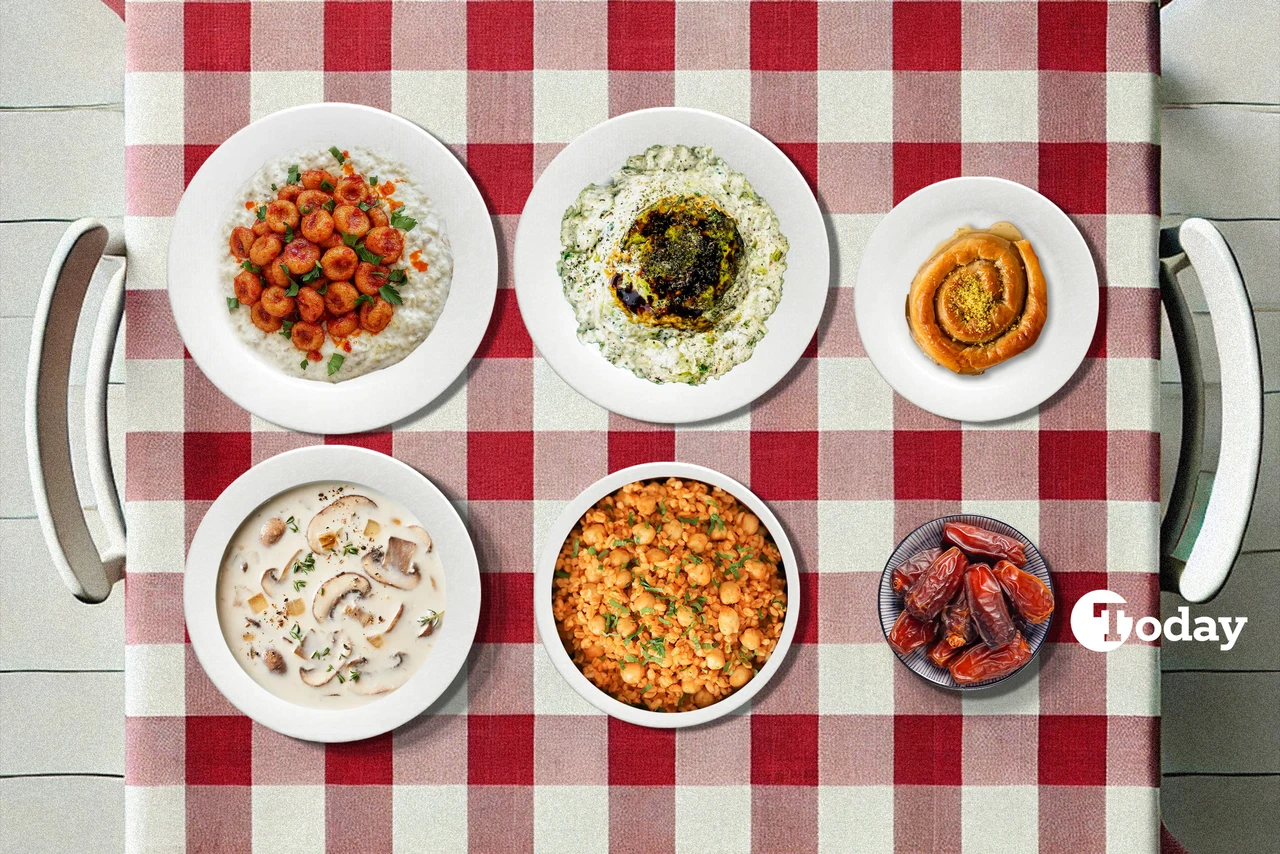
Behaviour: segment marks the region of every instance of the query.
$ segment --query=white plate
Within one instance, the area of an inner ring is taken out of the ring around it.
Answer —
[[[818,204],[804,177],[779,148],[748,126],[716,113],[687,108],[653,108],[620,115],[592,128],[561,151],[542,173],[525,205],[516,236],[514,256],[515,287],[521,313],[538,351],[562,379],[590,400],[614,412],[641,420],[677,424],[712,418],[745,406],[767,391],[789,372],[814,336],[825,304],[831,271],[827,233]],[[649,382],[607,361],[597,347],[581,344],[572,307],[564,296],[556,265],[561,252],[560,227],[564,213],[588,184],[607,183],[628,158],[656,144],[708,146],[747,179],[772,208],[790,245],[781,301],[766,322],[768,331],[749,359],[723,375],[700,385]]]
[[[413,123],[381,110],[355,104],[323,103],[290,108],[264,117],[237,132],[210,155],[190,182],[176,213],[169,249],[168,291],[177,327],[189,353],[210,381],[241,407],[277,425],[304,432],[339,434],[375,429],[412,414],[433,400],[464,370],[479,345],[491,316],[497,288],[497,249],[492,223],[481,195],[464,167],[444,145]],[[229,238],[223,227],[245,185],[266,163],[305,150],[324,151],[335,144],[341,148],[363,147],[404,164],[439,213],[452,248],[454,269],[447,301],[434,329],[423,343],[397,364],[337,384],[289,376],[245,346],[230,322],[221,270]]]
[[[854,293],[855,316],[863,346],[882,377],[901,395],[919,407],[944,417],[973,422],[991,421],[1014,416],[1036,406],[1058,391],[1078,369],[1093,337],[1098,318],[1099,290],[1094,260],[1084,239],[1067,215],[1045,197],[1021,184],[991,177],[964,177],[941,181],[921,189],[897,205],[874,230],[864,250]],[[910,334],[905,314],[906,297],[918,269],[933,253],[935,248],[961,226],[983,228],[1000,221],[1012,222],[1033,245],[1047,282],[1048,318],[1038,341],[1030,349],[976,376],[959,375],[934,363],[920,350]]]
[[[549,530],[538,559],[534,581],[534,601],[536,625],[546,651],[556,669],[579,695],[606,714],[637,725],[658,728],[679,728],[698,725],[727,715],[756,695],[780,669],[796,632],[801,605],[801,593],[795,555],[782,524],[763,501],[743,485],[719,472],[699,465],[673,462],[657,462],[638,465],[617,471],[595,482],[570,502]],[[639,708],[618,701],[596,686],[577,668],[560,640],[552,606],[552,587],[556,562],[561,548],[574,526],[597,501],[629,483],[670,477],[701,482],[718,487],[731,494],[759,518],[761,525],[771,534],[780,554],[787,585],[787,607],[782,633],[773,654],[752,680],[724,699],[704,708],[668,713]]]
[[[422,713],[446,690],[464,665],[478,625],[481,596],[478,563],[472,541],[452,504],[429,480],[407,465],[386,455],[358,447],[330,445],[301,448],[268,459],[238,477],[208,509],[191,543],[184,578],[184,616],[193,651],[216,688],[239,710],[261,724],[283,734],[308,741],[335,742],[358,740],[387,732]],[[329,710],[302,707],[277,697],[255,682],[234,658],[219,625],[216,603],[216,582],[226,547],[242,522],[264,502],[298,485],[319,482],[343,481],[379,492],[401,503],[430,533],[444,570],[447,615],[430,655],[403,686],[375,701],[351,709]]]

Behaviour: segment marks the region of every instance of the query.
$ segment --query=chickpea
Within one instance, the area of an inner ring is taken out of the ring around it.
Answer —
[[[328,321],[327,326],[330,336],[334,339],[335,343],[353,334],[359,327],[359,321],[357,313],[353,311]]]
[[[631,553],[625,548],[615,548],[610,551],[608,561],[611,566],[618,567],[624,566],[630,562],[632,558]]]
[[[582,542],[588,546],[598,546],[604,543],[605,535],[605,530],[602,524],[597,523],[588,526],[583,530],[582,537]]]
[[[626,569],[621,569],[614,575],[614,586],[622,588],[628,587],[631,583],[633,579],[632,573]]]
[[[759,526],[759,519],[752,513],[743,512],[739,520],[739,525],[747,536],[753,536],[758,532]]]
[[[637,545],[646,545],[652,542],[656,535],[656,531],[653,526],[645,522],[636,523],[630,530]]]
[[[723,604],[730,605],[737,603],[741,598],[741,591],[739,586],[735,581],[726,580],[720,586],[718,591],[719,599]]]
[[[664,523],[662,530],[664,535],[670,540],[678,540],[683,532],[683,524],[677,520],[673,519]]]
[[[711,569],[710,564],[704,562],[702,563],[687,565],[686,572],[691,582],[697,585],[705,585],[710,583],[711,577]]]
[[[320,349],[324,342],[325,332],[320,325],[305,321],[298,321],[293,326],[291,332],[291,341],[296,348],[304,352]]]
[[[270,233],[270,228],[264,220],[255,220],[251,228],[251,230],[255,236],[255,238]]]
[[[365,246],[369,251],[381,256],[383,264],[392,264],[399,260],[404,248],[403,236],[399,230],[386,226],[369,229],[365,237]]]
[[[300,228],[303,237],[317,245],[326,240],[334,233],[334,224],[330,213],[322,208],[316,208],[302,217]]]
[[[291,228],[297,228],[300,220],[298,209],[291,201],[283,200],[278,200],[267,204],[266,221],[273,232],[282,234]]]
[[[650,548],[646,553],[647,561],[651,564],[656,564],[666,560],[669,558],[668,553],[659,548]]]
[[[603,645],[587,644],[583,648],[585,658],[589,661],[593,661],[597,660],[603,656],[605,652]]]
[[[658,499],[655,495],[648,493],[643,493],[636,497],[636,508],[637,512],[643,515],[650,515],[655,511]]]
[[[304,188],[299,184],[285,184],[278,189],[277,196],[277,200],[286,201],[296,204],[297,197],[303,192]]]
[[[297,309],[303,321],[310,323],[317,323],[323,319],[326,311],[323,298],[313,286],[302,286],[296,298]]]
[[[633,604],[634,610],[641,611],[647,608],[650,609],[654,608],[656,601],[654,595],[647,591],[643,591],[634,597]]]
[[[740,688],[746,684],[753,676],[753,670],[749,667],[744,665],[740,665],[734,669],[730,677],[730,684],[732,688]]]
[[[706,534],[700,531],[698,531],[690,535],[686,543],[689,549],[696,553],[700,553],[704,551],[708,544],[708,539]]]
[[[619,634],[625,638],[630,636],[637,628],[635,621],[627,617],[619,618],[616,628]]]
[[[603,615],[597,614],[589,619],[587,625],[589,633],[599,636],[603,636],[605,632],[606,621]]]
[[[273,286],[283,289],[288,289],[292,284],[287,270],[282,261],[274,259],[262,268],[262,274],[267,283]]]
[[[702,680],[692,675],[685,675],[681,681],[681,688],[684,694],[694,694],[702,687]]]
[[[354,282],[357,288],[361,293],[371,296],[377,296],[380,290],[388,281],[387,277],[391,268],[361,261],[357,267],[354,278]]]
[[[717,649],[712,649],[705,655],[705,662],[708,668],[715,670],[721,670],[725,665],[725,659],[721,650]]]
[[[259,267],[267,267],[282,251],[284,246],[282,238],[272,232],[256,238],[249,251],[249,261]]]
[[[389,226],[390,222],[387,213],[380,207],[372,207],[367,213],[374,228]]]
[[[700,708],[707,707],[715,702],[715,697],[708,691],[704,688],[700,688],[694,695],[694,704]]]
[[[230,238],[230,252],[237,261],[242,261],[249,257],[249,252],[255,240],[255,235],[251,229],[243,226],[237,226],[232,230]]]
[[[322,190],[322,184],[327,182],[332,186],[336,186],[337,180],[332,174],[325,170],[306,170],[301,173],[300,177],[300,181],[303,187],[308,190]]]
[[[330,283],[324,298],[326,308],[331,315],[338,316],[344,315],[355,310],[355,302],[359,294],[352,284],[342,281],[334,281]]]
[[[720,611],[718,622],[720,630],[724,635],[728,636],[736,634],[739,630],[740,623],[737,611],[731,608],[725,608]]]
[[[235,277],[233,284],[236,297],[241,304],[251,306],[260,300],[262,292],[261,280],[258,275],[248,271],[243,271]]]
[[[334,210],[332,214],[336,229],[344,235],[350,235],[358,238],[366,235],[370,228],[369,217],[357,207],[352,205],[339,205]]]
[[[329,194],[316,190],[304,190],[298,197],[295,203],[299,209],[300,214],[304,216],[318,210],[324,210],[324,205],[332,199]]]
[[[625,683],[633,685],[638,684],[644,676],[644,668],[637,662],[629,662],[622,668],[621,677]]]
[[[345,245],[341,245],[326,250],[320,260],[322,271],[327,278],[335,282],[345,282],[353,277],[359,263],[359,257],[355,250]],[[354,308],[354,304],[348,310]]]
[[[285,318],[293,312],[295,307],[295,301],[293,297],[287,296],[284,288],[277,286],[268,287],[263,293],[260,301],[264,311],[278,318]]]
[[[251,307],[250,314],[252,322],[257,328],[266,333],[277,333],[281,328],[283,323],[281,319],[270,314],[265,311],[260,301]]]
[[[354,206],[360,203],[369,201],[371,197],[371,192],[367,183],[362,177],[355,175],[342,178],[337,183],[333,194],[336,204]]]
[[[765,579],[769,569],[768,565],[761,561],[753,559],[748,559],[743,563],[743,568],[752,579],[758,581]]]
[[[591,564],[585,570],[584,575],[587,581],[593,584],[597,583],[603,579],[603,571],[597,564]]]
[[[696,618],[694,612],[690,609],[682,605],[677,608],[676,615],[676,620],[682,627],[687,628],[693,624]]]
[[[759,630],[755,628],[749,628],[742,632],[740,640],[743,647],[751,651],[758,649],[763,641],[763,636]]]
[[[361,327],[366,331],[372,334],[377,334],[384,330],[391,321],[394,315],[394,308],[391,303],[380,297],[374,297],[374,302],[367,302],[360,307],[359,316]]]
[[[321,252],[319,247],[304,238],[296,238],[286,245],[280,258],[293,276],[301,276],[311,272],[321,257]]]

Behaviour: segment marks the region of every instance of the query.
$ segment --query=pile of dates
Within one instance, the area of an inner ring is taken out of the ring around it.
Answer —
[[[892,571],[892,589],[903,599],[904,609],[888,635],[890,646],[902,656],[928,644],[927,657],[938,666],[947,668],[958,685],[974,684],[1010,674],[1030,660],[1032,653],[1023,633],[1027,624],[1043,624],[1054,612],[1053,594],[1039,578],[1023,570],[1026,560],[1023,544],[1010,537],[972,525],[948,521],[943,527],[944,548],[931,548],[914,554]]]

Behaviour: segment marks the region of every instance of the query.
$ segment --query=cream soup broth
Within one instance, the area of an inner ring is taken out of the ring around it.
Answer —
[[[446,631],[444,572],[429,533],[397,502],[360,486],[338,483],[314,483],[291,489],[266,502],[244,521],[225,551],[217,585],[217,612],[224,637],[235,658],[253,679],[277,697],[307,707],[339,709],[363,705],[403,685],[429,655],[440,632]]]

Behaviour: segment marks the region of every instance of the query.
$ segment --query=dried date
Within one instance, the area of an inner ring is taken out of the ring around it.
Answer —
[[[914,583],[943,552],[942,548],[931,548],[915,553],[909,557],[893,570],[891,584],[894,593],[902,597]]]
[[[1029,623],[1040,624],[1049,618],[1055,608],[1053,594],[1040,578],[1019,568],[1009,561],[1002,560],[997,562],[992,571],[1016,611]]]
[[[942,625],[945,641],[954,648],[962,647],[974,640],[974,632],[967,592],[963,584],[942,613]]]
[[[977,526],[956,522],[947,522],[943,528],[944,540],[958,547],[968,554],[991,558],[1008,560],[1020,567],[1026,564],[1024,545],[1016,539]]]
[[[905,656],[932,640],[936,635],[938,627],[937,622],[933,620],[919,620],[904,610],[895,622],[888,636],[888,641],[891,647],[901,655]]]
[[[995,649],[980,644],[970,648],[951,660],[949,667],[951,674],[958,684],[973,684],[1006,675],[1013,672],[1030,660],[1032,654],[1030,648],[1021,634],[1017,634],[1010,643]]]
[[[1012,641],[1016,633],[1016,629],[1006,604],[1001,586],[988,566],[984,564],[975,564],[965,573],[964,582],[973,621],[981,638],[991,648],[1001,647]]]
[[[937,617],[951,600],[961,585],[968,562],[963,553],[957,548],[951,548],[937,558],[909,589],[904,599],[904,605],[907,611],[919,620],[931,620]]]

